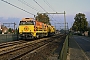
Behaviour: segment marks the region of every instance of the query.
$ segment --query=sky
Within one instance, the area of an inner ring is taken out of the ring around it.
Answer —
[[[51,12],[56,13],[56,12],[59,13],[64,13],[65,10],[66,14],[66,21],[68,24],[69,29],[73,24],[75,15],[79,13],[84,13],[86,15],[87,21],[90,21],[90,0],[3,0],[6,1],[20,8],[25,9],[23,10],[30,12],[28,13],[27,13],[21,10],[6,3],[1,0],[0,1],[0,23],[2,23],[2,24],[7,22],[10,23],[14,23],[14,21],[17,25],[18,28],[19,22],[22,18],[28,17],[33,18],[35,17],[33,16],[38,14],[36,13],[47,13],[45,12],[53,13]],[[50,14],[49,16],[51,21],[50,21],[52,25],[55,25],[55,23],[64,23],[64,15],[62,14]],[[56,24],[56,25],[58,29],[63,28],[64,28],[64,24]],[[49,2],[49,6],[48,4]],[[28,5],[25,5],[26,4]],[[32,14],[29,14],[30,13]],[[33,14],[35,15],[32,15]]]

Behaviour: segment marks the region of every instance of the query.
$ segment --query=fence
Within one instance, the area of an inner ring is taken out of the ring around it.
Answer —
[[[17,34],[0,34],[0,43],[10,41],[15,40],[19,39],[18,38]]]
[[[66,60],[67,58],[68,46],[68,36],[67,36],[63,45],[60,55],[60,60]]]

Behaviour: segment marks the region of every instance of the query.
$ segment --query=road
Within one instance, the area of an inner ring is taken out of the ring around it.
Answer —
[[[88,59],[90,60],[90,37],[80,36],[73,36],[74,39],[82,50],[85,54]]]

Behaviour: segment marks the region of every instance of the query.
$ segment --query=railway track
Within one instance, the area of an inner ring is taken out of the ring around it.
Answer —
[[[16,45],[19,44],[26,43],[27,41],[20,40],[20,41],[9,42],[3,43],[0,44],[0,49],[3,48]]]
[[[11,46],[13,45],[7,45],[10,47],[7,47],[0,49],[0,60],[12,60],[23,55],[28,53],[29,52],[34,50],[46,44],[47,41],[48,43],[47,39],[49,38],[43,38],[45,39],[41,39],[37,40],[24,43],[15,45]],[[9,43],[8,42],[8,44],[9,44]]]
[[[56,49],[59,42],[61,42],[61,39],[62,37],[58,36],[57,37],[53,37],[50,39],[51,41],[49,41],[50,42],[40,47],[41,47],[34,50],[30,52],[29,53],[15,60],[25,60],[26,59],[26,60],[48,60],[47,58],[48,58],[48,56],[50,56],[50,53],[53,53],[55,49]],[[55,38],[57,38],[56,40]],[[58,37],[59,37],[59,38]],[[51,52],[50,52],[51,51]]]
[[[27,55],[28,53],[31,54],[40,50],[39,49],[44,49],[45,46],[49,45],[51,43],[54,41],[53,38],[57,38],[54,36],[53,37],[49,37],[49,38],[43,38],[43,39],[34,40],[34,41],[28,41],[28,42],[26,42],[25,41],[21,43],[17,43],[17,44],[15,44],[16,42],[14,43],[14,42],[12,42],[13,43],[12,45],[10,45],[11,43],[9,43],[7,44],[9,47],[2,48],[0,49],[0,60],[20,60],[23,59],[24,56]],[[25,43],[24,42],[25,42]],[[2,44],[1,44],[2,45]],[[5,45],[5,44],[4,45]],[[8,44],[9,44],[9,45]],[[15,44],[15,45],[14,44]]]

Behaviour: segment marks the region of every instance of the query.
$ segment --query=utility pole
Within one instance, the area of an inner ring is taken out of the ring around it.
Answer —
[[[65,10],[64,12],[64,16],[65,28],[65,35],[66,33],[66,21]]]
[[[65,29],[65,33],[66,35],[66,30],[68,30],[68,23],[67,22],[65,23],[55,23],[58,24],[63,24],[67,25],[62,27],[67,27]],[[61,26],[60,25],[60,27],[61,27]]]
[[[64,14],[64,18],[65,28],[65,35],[66,33],[66,18],[65,14],[66,14],[64,10],[64,13],[57,13],[59,12],[53,13],[47,13],[49,12],[43,13],[36,13],[39,14]],[[56,26],[56,25],[55,24],[55,26]]]

